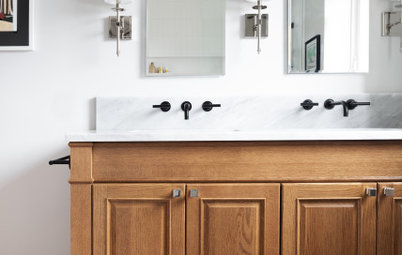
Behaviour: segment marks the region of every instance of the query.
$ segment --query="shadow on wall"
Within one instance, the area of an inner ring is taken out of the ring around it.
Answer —
[[[1,206],[0,219],[0,253],[9,255],[16,254],[43,255],[66,255],[70,254],[69,202],[69,187],[68,182],[69,174],[68,167],[64,166],[59,166],[51,167],[47,164],[48,158],[40,158],[28,169],[24,169],[24,174],[13,178],[8,181],[3,182],[0,187],[0,202]],[[60,151],[59,156],[66,152]]]

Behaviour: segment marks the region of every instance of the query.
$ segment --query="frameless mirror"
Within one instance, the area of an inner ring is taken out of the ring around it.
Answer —
[[[369,0],[289,0],[288,5],[288,73],[361,73],[368,72],[369,68]]]
[[[224,75],[225,69],[225,0],[147,0],[146,57],[146,76],[180,76],[193,75],[197,76],[216,75]]]

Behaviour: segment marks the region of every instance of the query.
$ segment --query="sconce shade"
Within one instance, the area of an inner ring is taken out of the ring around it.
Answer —
[[[123,5],[133,3],[133,0],[104,0],[105,3],[112,5],[121,4]]]

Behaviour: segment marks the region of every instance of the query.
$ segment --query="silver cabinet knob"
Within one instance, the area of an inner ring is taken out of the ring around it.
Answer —
[[[366,195],[370,197],[374,197],[377,196],[377,189],[375,188],[366,188]]]
[[[393,197],[395,194],[395,189],[390,187],[386,187],[382,190],[384,191],[384,195],[389,197]]]
[[[174,197],[172,198],[180,198],[181,196],[181,190],[179,189],[174,189],[173,192],[172,196]]]
[[[197,197],[199,196],[199,192],[198,189],[191,189],[190,192],[190,197],[194,197],[192,198]]]

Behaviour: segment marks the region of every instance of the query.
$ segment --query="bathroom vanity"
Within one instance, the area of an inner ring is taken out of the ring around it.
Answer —
[[[392,255],[402,254],[402,152],[401,131],[381,134],[386,140],[374,140],[336,141],[322,134],[321,138],[313,141],[271,141],[269,135],[265,132],[266,141],[232,141],[236,135],[228,133],[225,141],[196,141],[191,141],[190,136],[183,139],[188,141],[169,141],[168,134],[161,138],[147,136],[148,142],[140,141],[141,134],[129,133],[90,134],[70,136],[71,162],[71,255],[137,254],[146,255],[162,254],[181,255],[255,254],[262,255],[327,254]]]
[[[324,108],[328,96],[315,96],[310,100],[316,104],[307,107],[305,97],[254,97],[230,98],[174,97],[96,98],[96,131],[67,135],[71,150],[71,254],[116,255],[128,254],[143,255],[167,254],[172,255],[215,255],[238,254],[269,255],[400,255],[402,251],[402,129],[401,94],[337,96],[335,100],[355,99],[360,102],[370,102],[370,106],[353,107],[346,116],[341,105],[331,109]]]

